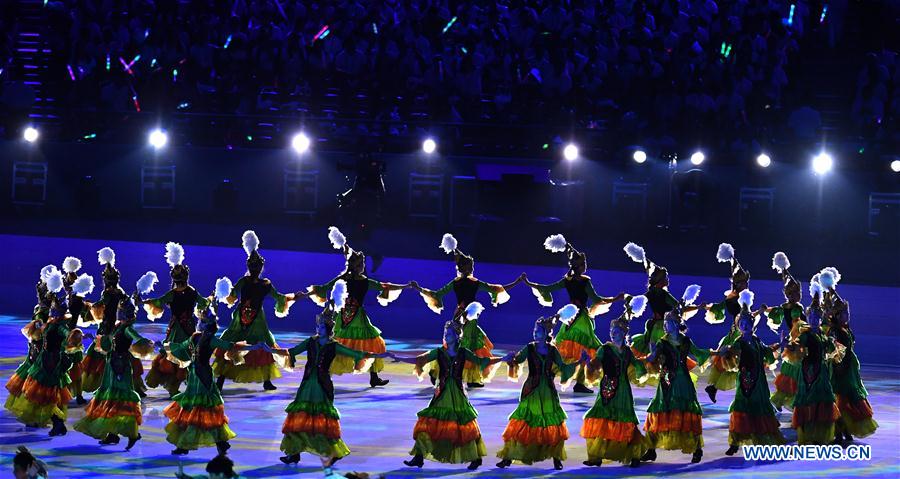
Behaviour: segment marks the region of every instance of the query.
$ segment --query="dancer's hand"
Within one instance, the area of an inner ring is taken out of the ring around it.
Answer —
[[[302,291],[298,291],[294,293],[294,297],[297,298],[301,298],[306,297],[310,294],[306,291],[304,290]]]
[[[403,287],[406,288],[410,288],[414,289],[418,291],[421,291],[421,287],[418,285],[416,281],[410,281]]]

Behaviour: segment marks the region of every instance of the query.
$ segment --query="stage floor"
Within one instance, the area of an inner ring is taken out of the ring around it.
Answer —
[[[872,460],[864,462],[748,462],[738,455],[725,457],[728,422],[728,408],[733,392],[720,393],[717,404],[710,404],[701,391],[705,447],[703,462],[689,465],[690,456],[661,450],[657,461],[632,470],[613,463],[590,469],[581,464],[586,458],[584,441],[579,435],[582,414],[592,405],[595,396],[575,395],[570,391],[561,393],[563,406],[569,415],[566,469],[554,472],[550,461],[536,466],[516,466],[503,470],[494,467],[494,455],[502,445],[501,435],[508,414],[516,407],[520,385],[506,381],[504,365],[493,383],[470,394],[472,404],[479,410],[479,422],[489,453],[482,468],[470,474],[463,465],[446,465],[427,462],[422,470],[405,467],[401,461],[408,458],[416,411],[424,407],[432,394],[429,382],[417,382],[408,364],[389,364],[385,376],[392,381],[386,388],[369,389],[367,375],[342,376],[336,379],[336,404],[342,415],[343,436],[353,453],[338,464],[338,470],[368,472],[374,477],[541,477],[644,477],[677,476],[697,478],[741,476],[746,477],[795,477],[799,474],[820,474],[826,477],[900,477],[900,369],[863,367],[863,375],[880,428],[874,436],[856,442],[872,445]],[[206,462],[215,455],[214,449],[199,450],[181,458],[169,454],[172,446],[165,441],[163,409],[169,402],[163,389],[152,390],[144,403],[143,439],[131,452],[123,452],[124,442],[117,446],[99,446],[95,440],[72,430],[65,437],[49,438],[46,429],[26,429],[5,412],[0,413],[0,461],[4,470],[10,470],[15,447],[24,444],[49,465],[52,478],[173,477],[180,462],[187,473],[202,474]],[[323,477],[320,460],[304,453],[299,466],[285,466],[278,461],[284,408],[295,394],[303,371],[294,371],[276,381],[279,390],[271,392],[225,383],[226,412],[238,437],[232,441],[231,456],[243,478],[304,477]],[[24,323],[23,319],[0,315],[0,377],[4,383],[24,355],[25,342],[19,331]],[[388,341],[388,349],[412,355],[431,346],[427,344]],[[642,422],[652,389],[634,389],[638,416]],[[162,336],[165,325],[143,322],[139,326],[141,333],[156,340]],[[305,336],[297,333],[278,333],[279,344],[292,346]],[[793,442],[797,435],[789,428],[790,414],[780,415],[786,437]],[[83,415],[83,406],[69,409],[69,426]],[[0,404],[6,400],[6,388],[0,388]]]

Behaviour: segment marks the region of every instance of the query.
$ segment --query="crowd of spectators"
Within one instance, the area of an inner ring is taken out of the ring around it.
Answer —
[[[866,57],[864,66],[858,75],[856,90],[851,112],[853,120],[860,136],[880,138],[889,133],[886,127],[888,118],[900,119],[900,60],[895,52],[885,50],[875,53],[870,53]]]

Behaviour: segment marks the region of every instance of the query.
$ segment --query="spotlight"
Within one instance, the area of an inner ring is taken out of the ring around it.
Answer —
[[[302,154],[309,150],[311,145],[311,141],[309,137],[302,132],[295,135],[292,139],[291,146],[298,154]]]
[[[566,160],[571,161],[576,160],[579,156],[579,151],[577,146],[571,143],[566,145],[563,151],[563,155]]]
[[[30,143],[34,143],[38,139],[39,135],[39,131],[33,127],[30,126],[25,128],[23,135],[24,140]]]
[[[427,154],[431,154],[435,152],[436,148],[436,143],[433,139],[429,138],[425,140],[424,140],[422,144],[422,150]]]
[[[703,163],[705,159],[705,154],[700,151],[696,151],[698,152],[693,153],[690,159],[691,163],[696,166],[698,166]]]
[[[771,160],[769,156],[763,153],[757,157],[756,161],[759,166],[764,168],[768,168],[771,164]]]
[[[822,152],[814,157],[812,164],[813,169],[817,175],[823,175],[832,169],[833,163],[833,159],[827,152]]]
[[[641,150],[636,150],[633,155],[633,160],[639,164],[643,163],[647,160],[647,156],[645,152]]]
[[[900,173],[900,160],[894,160],[890,163],[890,167],[892,171],[896,173]]]
[[[152,131],[149,136],[149,141],[150,145],[156,149],[160,149],[164,147],[167,143],[168,139],[167,134],[162,130],[157,128]]]

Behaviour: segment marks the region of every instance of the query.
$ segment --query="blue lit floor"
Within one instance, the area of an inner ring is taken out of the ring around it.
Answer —
[[[898,477],[900,473],[900,399],[900,370],[884,368],[864,368],[864,376],[880,428],[875,435],[861,442],[873,446],[873,460],[861,463],[845,462],[816,463],[808,462],[751,463],[738,456],[725,457],[729,405],[733,392],[720,393],[717,405],[703,401],[705,453],[702,463],[689,465],[689,456],[674,452],[661,452],[657,461],[634,470],[608,463],[600,468],[585,468],[581,463],[586,457],[583,440],[577,434],[581,425],[581,416],[594,401],[594,397],[562,392],[563,405],[569,414],[568,459],[564,471],[552,471],[550,463],[499,470],[494,467],[496,451],[502,446],[501,434],[508,414],[515,408],[520,387],[499,377],[486,388],[471,393],[472,402],[480,414],[479,421],[490,455],[481,469],[471,474],[462,467],[429,463],[421,470],[407,468],[402,464],[412,444],[411,434],[416,411],[425,406],[431,394],[430,384],[416,382],[408,365],[390,364],[386,375],[392,381],[386,388],[368,389],[368,375],[341,376],[337,381],[336,406],[341,410],[344,438],[353,453],[339,463],[340,471],[366,471],[377,477],[535,477],[545,475],[556,477],[642,477],[677,476],[694,478],[717,477],[790,477],[811,473],[828,477]],[[165,441],[163,430],[166,422],[160,411],[168,404],[164,391],[154,389],[144,403],[143,439],[130,453],[123,452],[124,442],[117,446],[100,446],[92,439],[71,430],[65,437],[49,438],[46,430],[26,429],[3,411],[0,415],[0,462],[7,471],[16,446],[23,443],[50,465],[52,478],[173,477],[180,461],[188,473],[200,474],[215,450],[202,450],[180,459],[169,454],[172,446]],[[226,412],[237,435],[230,453],[243,477],[322,477],[320,461],[305,453],[299,466],[284,466],[278,460],[284,407],[293,397],[300,380],[300,371],[287,374],[275,383],[279,390],[272,392],[226,384]],[[19,332],[23,321],[0,315],[0,375],[4,383],[22,358],[25,343]],[[648,389],[635,389],[638,417],[641,421],[653,391]],[[140,324],[142,333],[154,339],[162,335],[164,324]],[[389,349],[415,351],[426,348],[421,344],[388,342]],[[280,345],[293,345],[303,337],[299,334],[277,334]],[[69,409],[69,425],[84,415],[82,406]],[[788,427],[784,433],[792,442],[797,436]],[[789,426],[790,416],[784,413],[781,418],[783,426]],[[0,387],[0,404],[6,400],[6,390]]]

